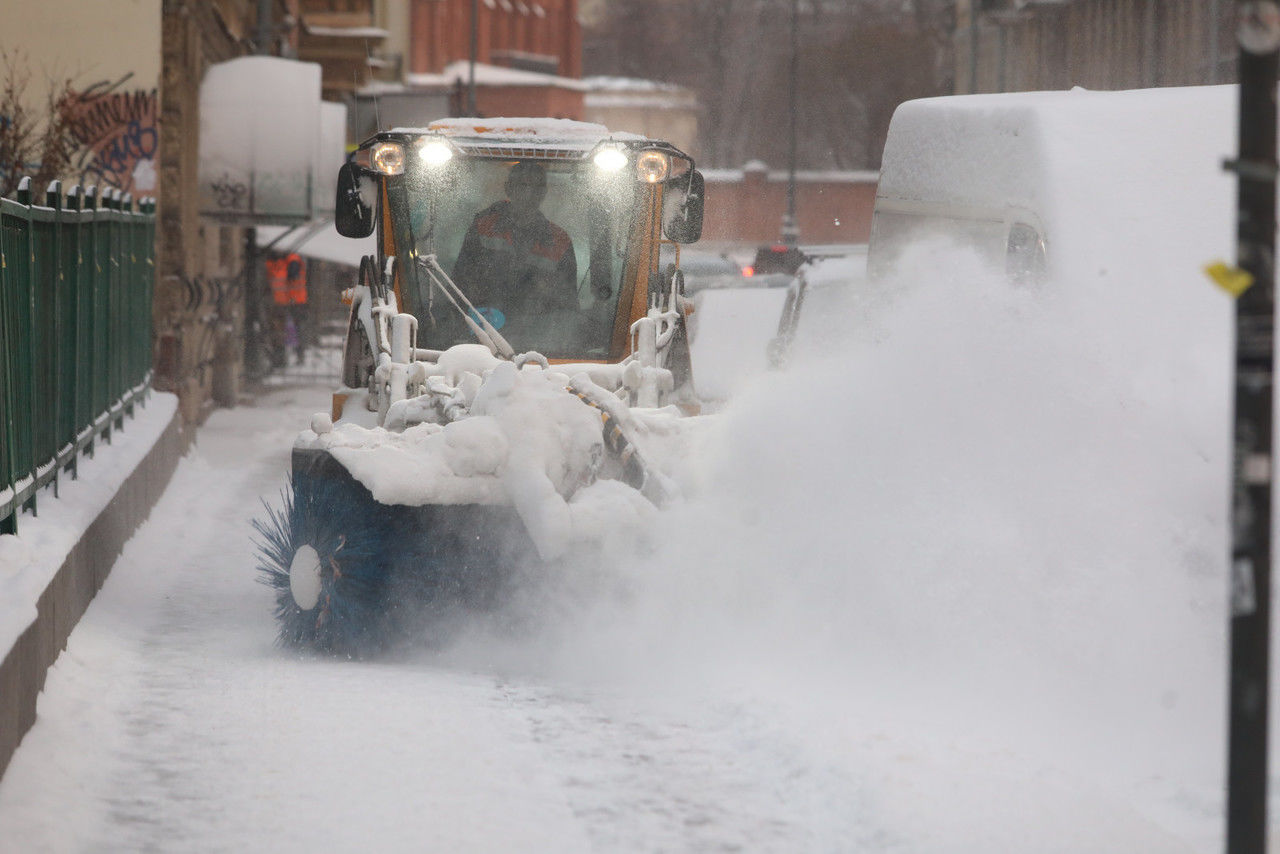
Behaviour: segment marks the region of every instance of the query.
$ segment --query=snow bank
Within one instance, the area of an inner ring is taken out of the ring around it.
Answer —
[[[19,520],[19,534],[0,536],[0,650],[7,654],[18,638],[37,617],[36,604],[70,552],[156,442],[173,418],[178,399],[172,394],[153,393],[144,406],[135,407],[135,417],[126,420],[125,430],[113,432],[111,443],[99,442],[100,453],[93,457],[80,457],[79,478],[73,481],[65,475],[60,481],[58,498],[54,498],[51,488],[43,490],[38,498],[39,516],[23,515]]]

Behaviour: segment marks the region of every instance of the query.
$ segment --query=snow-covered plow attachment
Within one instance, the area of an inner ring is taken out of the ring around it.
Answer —
[[[338,231],[357,238],[378,230],[379,257],[367,257],[354,288],[342,380],[330,413],[316,415],[294,445],[291,485],[283,506],[259,523],[263,578],[275,589],[282,642],[350,654],[379,647],[406,621],[418,623],[438,605],[492,605],[521,574],[536,574],[566,557],[646,535],[656,506],[677,492],[677,464],[697,429],[685,318],[687,310],[678,263],[658,270],[659,246],[692,242],[700,235],[702,180],[688,157],[667,144],[572,121],[522,120],[444,121],[425,129],[381,133],[366,143],[339,176]]]

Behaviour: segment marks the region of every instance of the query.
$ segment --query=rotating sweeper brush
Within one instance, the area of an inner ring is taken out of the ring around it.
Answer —
[[[341,389],[334,394],[332,413],[317,415],[294,443],[291,483],[284,504],[259,524],[262,578],[275,589],[281,642],[346,654],[371,651],[442,603],[489,606],[501,601],[514,577],[547,571],[573,552],[592,552],[660,534],[655,505],[673,494],[700,419],[687,417],[695,410],[678,247],[700,236],[703,181],[688,157],[667,143],[564,120],[520,119],[485,126],[478,120],[447,120],[423,129],[382,132],[364,144],[340,172],[335,225],[347,237],[366,237],[377,229],[378,255],[365,258],[357,285],[347,292],[351,307]],[[658,270],[659,246],[675,244],[677,264]]]
[[[349,493],[336,483],[294,476],[287,489],[281,509],[268,507],[268,519],[254,523],[261,535],[259,568],[265,582],[275,590],[280,640],[291,645],[307,646],[326,651],[357,654],[380,647],[384,637],[391,563],[385,521],[371,505],[352,502]]]

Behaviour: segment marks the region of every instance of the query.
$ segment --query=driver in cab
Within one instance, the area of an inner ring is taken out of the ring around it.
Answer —
[[[531,161],[518,161],[511,169],[503,186],[507,197],[476,214],[466,235],[451,275],[476,306],[492,306],[508,314],[529,314],[547,310],[577,310],[577,263],[572,243],[566,231],[549,220],[539,209],[547,193],[546,167]]]

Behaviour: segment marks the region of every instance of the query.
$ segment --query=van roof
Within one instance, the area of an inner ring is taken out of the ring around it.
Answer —
[[[896,110],[889,128],[877,197],[996,207],[1012,205],[1042,211],[1054,205],[1064,182],[1087,185],[1114,198],[1116,191],[1142,192],[1151,184],[1167,180],[1166,166],[1182,170],[1197,162],[1212,171],[1233,147],[1235,86],[1214,86],[1102,92],[1084,90],[939,97],[906,102]],[[1117,172],[1127,173],[1126,181],[1116,182]]]

